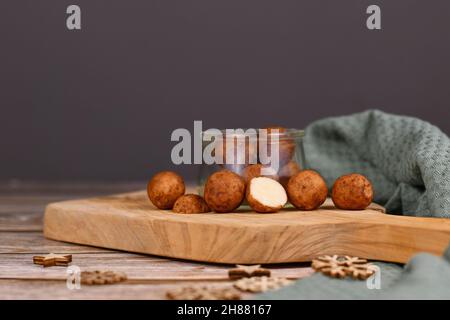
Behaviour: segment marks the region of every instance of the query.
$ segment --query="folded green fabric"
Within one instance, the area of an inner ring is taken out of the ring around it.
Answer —
[[[450,217],[450,139],[436,127],[424,121],[415,118],[388,114],[374,109],[364,112],[348,116],[329,118],[312,123],[306,130],[305,141],[305,150],[308,166],[320,172],[330,188],[338,176],[349,173],[361,173],[370,179],[374,188],[375,202],[384,205],[388,213],[416,216],[441,217]],[[427,254],[418,254],[404,267],[394,264],[376,263],[380,268],[380,289],[370,289],[366,281],[347,279],[335,279],[319,274],[298,281],[290,286],[280,290],[259,295],[259,299],[450,299],[450,246],[444,259]],[[370,281],[378,281],[374,278]]]
[[[374,187],[375,201],[385,206],[388,213],[418,216],[450,217],[450,139],[436,127],[424,121],[415,118],[388,114],[374,109],[364,112],[348,116],[329,118],[312,123],[306,130],[305,141],[305,150],[307,162],[310,168],[320,171],[330,188],[336,178],[343,174],[356,172],[363,174],[369,178]]]

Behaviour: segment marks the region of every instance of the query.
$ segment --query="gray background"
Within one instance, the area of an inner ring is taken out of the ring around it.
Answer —
[[[334,0],[81,0],[74,1],[56,0],[1,0],[0,5],[0,162],[0,179],[86,179],[137,180],[146,179],[156,171],[170,168],[171,131],[179,127],[192,128],[193,120],[204,120],[204,127],[255,127],[271,124],[300,128],[321,117],[346,114],[372,108],[424,118],[450,133],[449,107],[450,45],[450,1],[398,0],[394,1]],[[82,30],[73,32],[65,29],[66,7],[74,2],[82,7]],[[366,9],[369,4],[379,4],[382,9],[382,31],[370,31],[365,28]],[[193,177],[198,169],[194,166],[175,167],[189,177]]]

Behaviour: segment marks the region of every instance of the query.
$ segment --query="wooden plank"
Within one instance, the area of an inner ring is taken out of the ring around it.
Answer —
[[[26,212],[18,213],[0,214],[0,231],[18,231],[16,232],[25,231],[42,231],[43,227],[43,214],[41,210],[36,212]]]
[[[252,264],[257,263],[275,263],[309,261],[317,256],[327,254],[346,254],[376,260],[399,262],[405,263],[417,252],[429,252],[440,256],[450,241],[450,219],[423,218],[389,215],[380,212],[380,206],[374,205],[365,210],[357,211],[337,210],[329,199],[319,210],[309,211],[298,211],[292,208],[273,214],[258,214],[244,208],[234,213],[222,214],[176,214],[170,211],[158,210],[152,205],[144,191],[126,194],[50,204],[46,210],[44,231],[45,237],[77,243],[177,258],[208,262]]]
[[[135,300],[142,299],[159,299],[157,300],[166,299],[166,292],[183,286],[201,285],[205,285],[204,282],[162,283],[136,283],[128,281],[127,282],[110,285],[94,286],[88,286],[82,285],[79,290],[69,290],[66,285],[66,281],[44,280],[4,280],[0,279],[0,300],[25,299],[41,300],[46,299],[54,300],[77,299],[109,299],[120,300],[131,299]],[[232,285],[227,282],[208,282],[207,285],[217,287],[229,287]],[[243,294],[243,298],[250,298],[251,294]]]
[[[146,183],[124,184],[96,184],[90,185],[83,183],[25,183],[16,181],[12,183],[0,183],[0,288],[0,299],[164,299],[167,290],[186,285],[206,285],[225,286],[230,285],[227,275],[228,266],[217,264],[207,264],[171,259],[155,256],[134,254],[109,250],[95,247],[73,244],[45,239],[42,233],[42,216],[46,205],[50,202],[95,196],[132,190],[142,187]],[[65,283],[67,268],[59,267],[43,268],[32,263],[32,256],[38,254],[45,254],[50,252],[61,253],[72,253],[74,261],[71,266],[78,265],[82,270],[107,269],[125,272],[130,279],[125,283],[103,286],[84,286],[79,290],[68,290]],[[287,265],[268,265],[274,276],[285,276],[291,278],[301,278],[309,275],[314,271],[304,264],[289,264]]]
[[[0,196],[0,231],[43,231],[43,217],[46,205],[52,202],[69,200],[89,196],[77,194],[69,195],[54,195],[50,194],[36,195],[20,195],[13,194],[9,195],[4,195]]]
[[[53,202],[84,198],[123,192],[134,190],[143,186],[146,182],[122,183],[91,183],[93,184],[79,183],[70,184],[64,183],[20,183],[17,185],[8,186],[5,182],[0,182],[0,231],[43,231],[43,217],[46,205]],[[188,186],[190,190],[196,187]]]
[[[0,232],[0,254],[11,253],[32,253],[36,254],[41,253],[48,253],[52,252],[57,253],[96,253],[115,252],[106,249],[88,246],[79,245],[46,239],[41,232]]]
[[[211,280],[228,280],[228,274],[229,266],[214,264],[205,264],[186,261],[172,260],[160,257],[126,253],[99,253],[93,254],[77,253],[73,254],[71,266],[78,266],[82,270],[108,270],[121,271],[126,273],[129,279],[136,280],[171,281],[186,281],[195,280],[200,281]],[[32,279],[65,280],[67,275],[65,267],[54,267],[44,268],[38,265],[34,265],[32,261],[33,254],[4,254],[0,256],[1,260],[0,267],[0,279]],[[294,264],[287,266],[272,265],[264,266],[272,271],[272,275],[294,279],[302,278],[310,275],[313,271],[308,265],[302,264]]]
[[[9,194],[20,195],[38,195],[49,194],[66,196],[67,195],[80,195],[85,197],[87,195],[104,195],[118,193],[128,192],[145,188],[146,184],[146,181],[131,181],[127,182],[109,181],[93,181],[89,182],[81,181],[27,181],[13,179],[8,181],[0,181],[0,194],[5,195]]]
[[[61,196],[63,195],[55,196],[50,196],[44,195],[40,196],[34,195],[2,195],[0,198],[0,231],[42,231],[43,214],[46,206],[49,202],[73,199],[73,197]]]

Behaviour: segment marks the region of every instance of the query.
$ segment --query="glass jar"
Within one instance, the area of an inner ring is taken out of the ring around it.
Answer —
[[[261,176],[269,176],[276,179],[284,186],[292,175],[306,168],[305,157],[303,143],[304,131],[292,128],[286,129],[279,127],[272,127],[267,129],[253,129],[219,130],[202,132],[202,152],[211,154],[214,159],[209,161],[210,164],[205,163],[201,165],[199,175],[198,182],[199,194],[203,195],[204,186],[208,177],[216,171],[227,169],[239,174],[247,182],[249,178],[257,172]],[[266,168],[266,170],[258,171],[262,168]]]

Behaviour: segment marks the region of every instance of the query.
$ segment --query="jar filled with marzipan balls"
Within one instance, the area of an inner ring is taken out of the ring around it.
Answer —
[[[208,177],[215,172],[221,170],[229,170],[239,175],[247,182],[253,177],[264,176],[276,179],[285,187],[290,177],[301,170],[305,169],[305,157],[303,145],[304,130],[274,126],[260,129],[241,129],[209,130],[202,133],[202,139],[203,163],[200,168],[198,183],[199,193],[203,195],[203,188]]]

